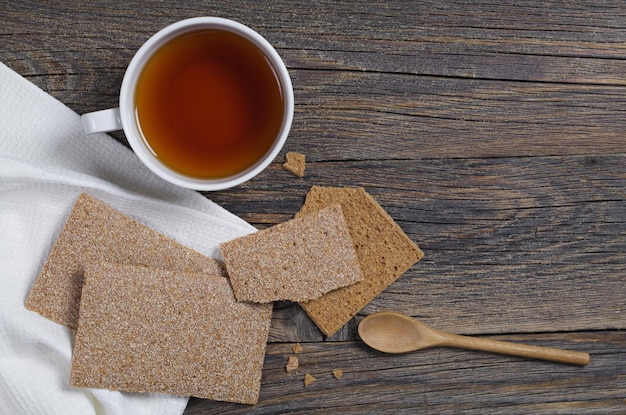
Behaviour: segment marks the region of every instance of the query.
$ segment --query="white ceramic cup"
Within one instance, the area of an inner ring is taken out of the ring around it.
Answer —
[[[107,132],[118,130],[123,130],[131,147],[141,161],[153,172],[165,180],[180,186],[197,190],[209,191],[229,188],[245,182],[258,174],[270,164],[282,148],[290,130],[293,117],[294,101],[291,79],[284,63],[274,48],[259,34],[250,28],[240,23],[227,19],[215,17],[198,17],[177,22],[157,32],[137,51],[126,70],[120,90],[119,107],[85,114],[82,117],[83,128],[86,133]],[[284,105],[283,121],[279,132],[271,148],[255,163],[245,170],[228,177],[212,179],[195,178],[184,175],[163,164],[151,150],[143,138],[135,116],[135,90],[138,79],[144,66],[155,52],[168,41],[184,33],[204,29],[217,29],[230,31],[246,38],[259,48],[273,67],[282,88]]]

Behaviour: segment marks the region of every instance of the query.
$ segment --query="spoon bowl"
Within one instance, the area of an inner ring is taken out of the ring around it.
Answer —
[[[441,340],[441,336],[433,329],[413,318],[403,314],[394,312],[378,312],[370,315],[361,321],[358,327],[358,333],[362,340],[369,346],[379,351],[390,353],[404,353],[423,349],[434,346],[437,342]]]
[[[369,346],[376,350],[387,353],[404,353],[437,346],[455,347],[517,356],[572,364],[585,365],[589,363],[590,357],[588,353],[537,346],[464,336],[447,333],[437,330],[409,316],[394,311],[383,311],[369,315],[361,321],[358,327],[359,336]]]

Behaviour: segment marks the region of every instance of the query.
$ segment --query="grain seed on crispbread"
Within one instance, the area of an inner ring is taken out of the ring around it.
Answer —
[[[83,277],[83,263],[106,261],[149,266],[169,270],[226,275],[222,264],[191,249],[183,246],[132,219],[97,199],[82,193],[75,204],[45,264],[25,302],[26,308],[36,312],[51,320],[76,330]]]
[[[279,224],[267,229],[221,244],[220,249],[238,301],[267,302],[282,300],[301,301],[317,298],[328,291],[355,283],[363,279],[354,248],[339,205],[333,205],[311,215]]]
[[[324,334],[331,336],[335,333],[365,306],[393,282],[423,257],[423,253],[374,199],[362,188],[313,187],[310,190],[303,206],[295,218],[305,217],[329,205],[340,203],[363,273],[364,281],[332,291],[317,299],[300,303],[303,308]]]
[[[258,402],[263,363],[270,324],[272,308],[270,304],[237,303],[227,278],[202,274],[189,274],[149,268],[108,263],[86,264],[79,322],[72,361],[70,382],[72,386],[118,390],[133,392],[156,392],[249,404]]]

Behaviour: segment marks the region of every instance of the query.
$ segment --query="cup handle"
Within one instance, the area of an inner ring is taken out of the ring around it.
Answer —
[[[120,108],[112,108],[109,109],[83,114],[81,118],[84,132],[89,134],[93,133],[114,131],[122,129],[122,124],[120,116]]]

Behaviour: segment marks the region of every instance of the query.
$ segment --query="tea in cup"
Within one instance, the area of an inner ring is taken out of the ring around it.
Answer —
[[[237,185],[255,176],[271,163],[284,144],[292,124],[294,103],[292,85],[287,69],[275,49],[259,34],[246,26],[231,20],[213,17],[200,17],[180,21],[156,33],[138,51],[127,68],[121,87],[119,107],[83,115],[83,127],[89,133],[123,129],[130,145],[141,161],[157,175],[177,185],[198,190],[219,190]]]

